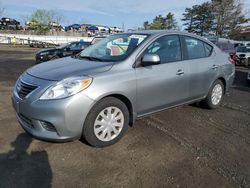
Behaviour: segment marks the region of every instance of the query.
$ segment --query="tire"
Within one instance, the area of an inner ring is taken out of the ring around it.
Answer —
[[[221,103],[223,97],[224,91],[225,86],[224,85],[221,80],[216,80],[213,84],[207,96],[203,102],[208,109],[214,109],[218,108]],[[217,88],[217,98],[215,93],[215,91]]]
[[[127,106],[123,102],[116,98],[112,97],[108,97],[101,100],[94,105],[88,114],[86,118],[85,122],[83,126],[83,131],[82,135],[85,140],[92,146],[97,147],[105,147],[114,144],[120,140],[128,129],[129,119],[129,112]],[[113,126],[115,122],[117,126]],[[116,116],[117,120],[114,119]],[[115,121],[113,124],[112,121]]]

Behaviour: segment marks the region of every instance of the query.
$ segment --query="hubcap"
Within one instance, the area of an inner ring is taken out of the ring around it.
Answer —
[[[122,112],[119,108],[115,107],[107,107],[99,113],[95,121],[94,126],[94,131],[95,135],[99,140],[104,141],[110,141],[114,139],[119,135],[122,130],[124,123],[124,116]]]
[[[214,105],[218,105],[220,102],[222,97],[223,91],[222,86],[220,84],[216,84],[218,85],[215,85],[212,91],[212,104]]]

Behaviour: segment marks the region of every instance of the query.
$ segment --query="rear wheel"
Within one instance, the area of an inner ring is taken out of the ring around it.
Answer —
[[[125,133],[128,128],[129,118],[129,114],[128,110],[126,106],[123,102],[118,99],[112,97],[108,97],[103,99],[96,104],[94,106],[90,111],[85,121],[83,129],[83,138],[91,145],[95,147],[103,147],[111,145],[119,141]]]
[[[221,80],[216,80],[213,84],[205,100],[203,101],[205,104],[209,109],[213,109],[218,108],[218,107],[220,104],[221,103],[224,92],[224,85]]]

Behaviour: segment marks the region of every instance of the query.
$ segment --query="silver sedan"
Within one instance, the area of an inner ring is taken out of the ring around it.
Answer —
[[[116,143],[125,133],[129,125],[133,125],[136,119],[162,110],[181,105],[197,102],[201,102],[211,109],[217,108],[220,104],[223,96],[228,90],[234,80],[235,68],[228,55],[220,51],[215,45],[203,38],[187,33],[172,31],[141,31],[139,32],[127,33],[112,35],[74,56],[51,61],[31,67],[20,76],[15,85],[12,98],[18,121],[25,130],[35,137],[43,140],[56,141],[65,141],[83,138],[91,145],[97,147],[103,147]]]

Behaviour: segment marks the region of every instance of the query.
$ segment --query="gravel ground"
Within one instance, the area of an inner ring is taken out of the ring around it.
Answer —
[[[34,65],[34,55],[37,49],[27,47],[9,46],[0,45],[0,187],[78,187],[210,187],[250,187],[250,87],[246,82],[247,69],[241,67],[237,68],[235,83],[231,89],[230,94],[224,97],[222,106],[216,110],[208,110],[192,105],[175,108],[149,116],[136,122],[135,126],[130,128],[123,139],[115,145],[101,149],[93,148],[79,141],[59,144],[40,141],[32,138],[22,130],[16,120],[14,111],[11,105],[11,92],[14,82],[25,69]]]

